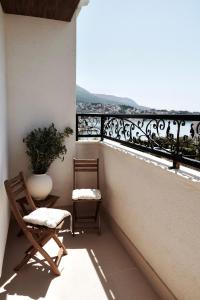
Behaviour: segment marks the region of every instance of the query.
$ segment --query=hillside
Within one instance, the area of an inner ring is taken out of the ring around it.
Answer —
[[[141,106],[135,101],[129,98],[125,97],[119,97],[111,95],[101,94],[94,94],[81,87],[77,85],[76,90],[77,113],[94,113],[117,114],[130,114],[141,113],[164,114],[200,114],[200,112],[179,111],[173,110],[159,109],[155,109],[148,107]]]
[[[136,109],[144,108],[139,105],[133,100],[128,98],[119,97],[110,95],[100,94],[94,94],[77,85],[76,93],[76,97],[77,103],[81,103],[79,102],[86,103],[99,103],[105,105],[125,105],[131,107],[138,108]]]

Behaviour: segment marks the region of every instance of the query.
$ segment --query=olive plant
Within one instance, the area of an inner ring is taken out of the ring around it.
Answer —
[[[32,170],[34,174],[45,174],[48,170],[53,161],[59,158],[62,162],[64,159],[64,157],[67,151],[67,149],[64,143],[65,139],[66,138],[73,134],[73,130],[69,127],[67,127],[62,131],[58,131],[53,123],[48,127],[40,128],[32,130],[23,140],[27,148],[26,152],[30,159]]]

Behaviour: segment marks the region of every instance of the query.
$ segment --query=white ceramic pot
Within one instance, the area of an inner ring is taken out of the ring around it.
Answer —
[[[30,193],[33,198],[37,200],[42,200],[46,198],[51,191],[53,185],[52,180],[50,176],[46,174],[34,174],[28,178],[27,182],[27,186]]]

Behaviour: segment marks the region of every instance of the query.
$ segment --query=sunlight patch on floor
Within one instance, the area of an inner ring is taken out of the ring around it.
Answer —
[[[84,299],[85,300],[104,300],[108,299],[103,287],[101,281],[92,261],[86,249],[70,249],[68,251],[69,255],[64,257],[61,263],[61,268],[65,265],[63,269],[61,277],[56,277],[51,283],[48,289],[46,296],[47,299],[64,299],[64,295],[66,297],[70,294],[70,300]],[[63,284],[65,287],[65,291],[60,288]],[[63,293],[65,292],[65,295]]]

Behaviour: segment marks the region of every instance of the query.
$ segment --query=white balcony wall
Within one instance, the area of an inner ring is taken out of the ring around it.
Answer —
[[[151,162],[144,159],[140,159],[129,150],[125,150],[121,147],[111,146],[105,143],[99,143],[99,149],[97,149],[98,144],[94,144],[91,148],[89,144],[77,143],[77,156],[82,157],[95,156],[99,155],[101,159],[104,183],[101,187],[104,195],[103,204],[104,208],[111,217],[129,247],[129,252],[133,253],[143,267],[143,270],[148,273],[150,279],[154,279],[154,284],[164,299],[173,299],[190,300],[199,299],[200,291],[200,279],[199,275],[200,263],[200,183],[192,181]]]
[[[75,79],[76,57],[76,19],[74,18],[71,23],[23,16],[11,15],[5,15],[6,25],[7,70],[8,86],[8,126],[9,148],[9,164],[10,176],[16,175],[20,170],[24,171],[26,175],[30,175],[29,163],[25,151],[25,146],[22,141],[29,131],[40,126],[49,126],[53,121],[58,129],[62,129],[66,126],[71,126],[74,130],[75,120]],[[54,185],[53,193],[61,196],[60,205],[66,204],[70,199],[72,183],[72,158],[74,154],[74,136],[66,140],[66,143],[68,151],[64,162],[57,160],[50,168],[49,173],[52,177]]]
[[[105,175],[106,207],[109,213],[127,236],[150,264],[156,272],[178,299],[186,300],[191,300],[198,299],[200,294],[200,279],[199,275],[200,265],[200,200],[200,183],[192,181],[153,164],[137,158],[127,152],[121,151],[106,145],[102,145]]]
[[[5,247],[6,241],[9,222],[9,211],[7,198],[5,194],[4,185],[4,180],[8,177],[7,158],[7,125],[6,112],[7,108],[6,97],[6,75],[5,52],[5,48],[4,17],[0,3],[0,230],[1,228],[0,237],[0,277],[1,275],[1,270],[2,266]]]

